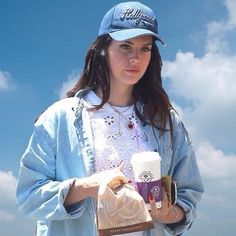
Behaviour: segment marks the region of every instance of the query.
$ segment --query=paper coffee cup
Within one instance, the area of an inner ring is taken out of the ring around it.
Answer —
[[[158,152],[148,151],[144,152],[134,153],[132,156],[131,163],[133,170],[134,177],[138,192],[143,198],[149,210],[150,210],[150,206],[149,201],[150,194],[152,194],[156,202],[157,209],[161,207],[162,193],[161,170],[161,158]]]

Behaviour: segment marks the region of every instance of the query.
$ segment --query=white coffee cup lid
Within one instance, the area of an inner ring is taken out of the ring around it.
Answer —
[[[150,151],[143,151],[145,152],[141,152],[135,153],[133,154],[131,160],[131,164],[136,163],[146,162],[150,162],[158,160],[161,161],[161,158],[158,152]]]

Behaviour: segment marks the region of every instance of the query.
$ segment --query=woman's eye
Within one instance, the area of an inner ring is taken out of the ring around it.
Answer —
[[[145,47],[141,48],[141,51],[144,52],[150,52],[151,50],[151,48],[149,47]]]
[[[119,46],[122,47],[120,48],[127,50],[131,48],[130,45],[126,44],[123,44]]]

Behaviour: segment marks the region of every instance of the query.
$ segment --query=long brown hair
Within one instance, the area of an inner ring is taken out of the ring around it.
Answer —
[[[170,110],[173,109],[168,97],[168,96],[162,86],[161,72],[162,62],[158,47],[155,43],[153,43],[150,62],[148,67],[145,73],[138,83],[134,85],[133,94],[134,104],[140,102],[144,105],[141,113],[135,105],[136,114],[141,120],[160,129],[162,135],[167,129],[167,123],[169,123],[169,129],[172,137],[173,133],[171,115]],[[110,94],[110,87],[109,70],[107,56],[108,48],[113,39],[108,35],[104,35],[97,38],[95,42],[90,47],[85,58],[85,65],[81,77],[77,83],[67,94],[68,97],[72,97],[81,89],[89,88],[94,91],[100,90],[102,95],[102,103],[95,108],[98,110],[108,101]]]

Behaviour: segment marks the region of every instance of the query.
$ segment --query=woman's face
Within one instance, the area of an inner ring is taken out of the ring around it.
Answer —
[[[144,74],[149,64],[151,56],[151,52],[153,41],[152,36],[141,36],[134,39],[123,41],[118,41],[112,40],[112,41],[108,49],[108,61],[109,65],[110,81],[111,85],[114,88],[123,86],[127,87],[131,87],[139,81]]]

